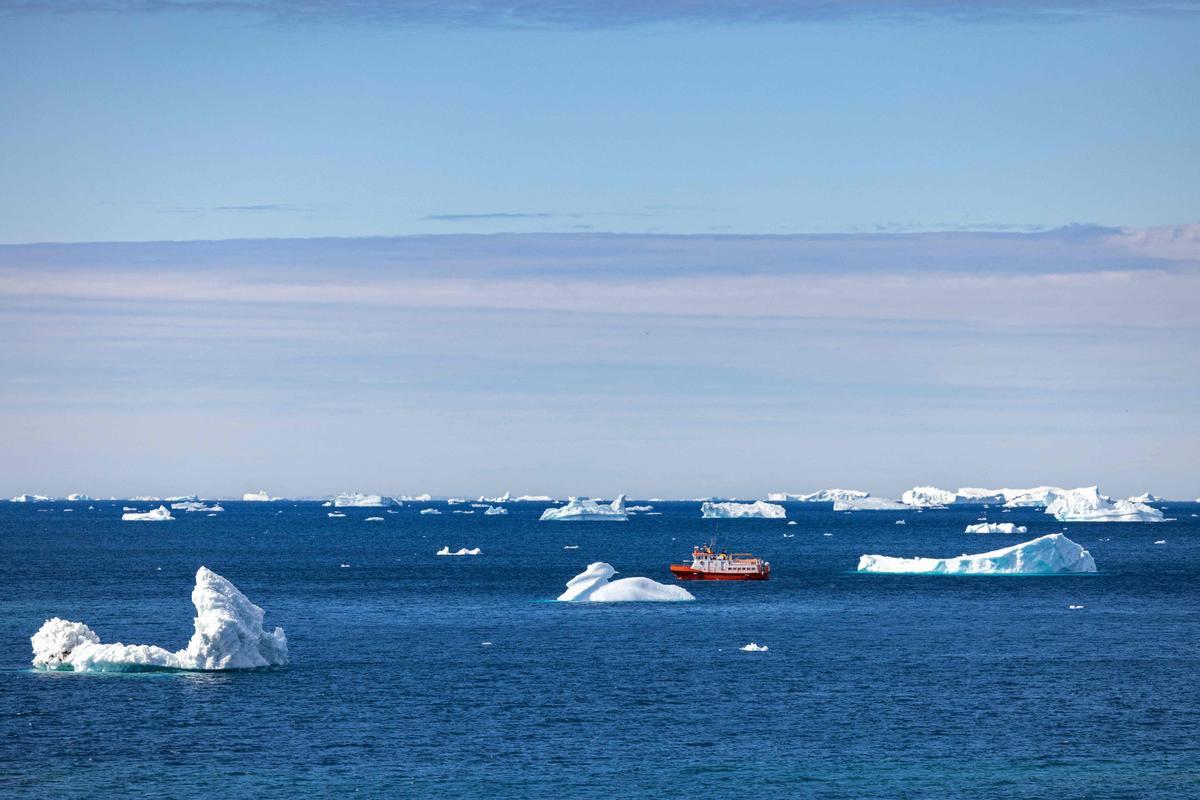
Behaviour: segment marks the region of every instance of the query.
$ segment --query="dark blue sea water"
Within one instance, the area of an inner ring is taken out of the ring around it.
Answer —
[[[1198,504],[1168,503],[1169,524],[1062,524],[1036,510],[833,513],[828,506],[787,505],[796,527],[777,521],[703,521],[696,503],[656,503],[663,516],[637,516],[627,524],[538,524],[541,504],[514,504],[507,516],[420,516],[412,504],[378,524],[361,521],[376,509],[348,509],[346,519],[329,519],[318,503],[232,504],[218,517],[178,513],[174,523],[121,523],[120,504],[0,504],[0,798],[471,797],[1057,798],[1200,798],[1200,532]],[[288,633],[292,665],[270,671],[221,674],[78,675],[31,672],[29,636],[51,615],[87,622],[106,640],[183,647],[192,631],[190,591],[197,566],[207,565],[234,582]],[[950,556],[1013,544],[1017,536],[964,534],[963,528],[981,515],[1029,525],[1029,538],[1062,529],[1093,553],[1102,575],[1042,578],[877,576],[852,573],[861,553]],[[690,583],[696,603],[570,605],[550,602],[589,561],[606,560],[623,573],[670,581],[666,568],[715,531],[723,544],[765,555],[775,568],[769,583]],[[479,558],[436,558],[442,545],[483,548]],[[756,655],[737,650],[751,640],[771,648]]]

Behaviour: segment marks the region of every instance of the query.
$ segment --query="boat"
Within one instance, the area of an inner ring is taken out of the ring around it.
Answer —
[[[716,552],[714,545],[704,545],[693,549],[691,564],[670,564],[670,571],[678,580],[767,580],[770,576],[770,563],[749,553],[728,553],[724,551]]]

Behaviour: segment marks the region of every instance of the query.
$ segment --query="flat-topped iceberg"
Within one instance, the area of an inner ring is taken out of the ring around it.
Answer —
[[[130,511],[122,514],[122,521],[166,521],[175,520],[166,507],[160,505],[158,508],[144,512]]]
[[[768,494],[767,500],[777,502],[793,501],[798,502],[823,502],[854,501],[863,499],[868,497],[870,493],[854,490],[833,488],[807,494],[795,494],[775,492]]]
[[[918,486],[904,492],[901,497],[901,501],[907,506],[923,508],[940,508],[955,502],[956,493],[930,486]]]
[[[1056,487],[1043,486],[1025,489],[962,487],[954,491],[946,490],[931,486],[919,486],[905,492],[902,496],[903,502],[914,507],[929,508],[939,508],[951,505],[982,505],[1003,504],[1009,507],[1024,507],[1045,505],[1052,494],[1064,491]]]
[[[1019,526],[1012,523],[985,523],[967,525],[964,532],[969,533],[973,533],[988,534],[992,533],[1013,534],[1022,534],[1027,532],[1026,526]]]
[[[171,510],[181,510],[188,513],[201,512],[221,512],[225,509],[218,504],[208,505],[202,501],[185,501],[171,504]]]
[[[269,496],[264,490],[258,490],[260,491],[245,493],[243,496],[243,501],[250,502],[271,502],[279,500],[281,498]]]
[[[567,590],[556,599],[565,602],[632,602],[655,601],[688,601],[696,598],[683,587],[663,584],[644,577],[623,578],[615,581],[610,580],[617,572],[610,564],[603,562],[594,562],[583,572],[568,581]]]
[[[514,502],[552,502],[554,498],[544,495],[522,495],[513,499]]]
[[[964,555],[954,558],[906,558],[877,555],[862,555],[858,565],[858,572],[964,575],[969,574],[1024,575],[1044,575],[1066,573],[1096,573],[1095,562],[1088,551],[1062,534],[1055,533],[1006,548],[975,555]]]
[[[786,512],[783,506],[773,504],[762,501],[751,503],[725,502],[704,502],[701,507],[702,518],[720,518],[739,519],[748,518],[781,519],[786,518]]]
[[[1164,517],[1162,512],[1143,503],[1126,500],[1115,500],[1099,494],[1097,486],[1068,490],[1054,496],[1046,508],[1046,513],[1054,516],[1057,520],[1067,522],[1163,522]]]
[[[911,510],[911,506],[884,498],[868,496],[861,498],[834,501],[833,511],[900,511]]]
[[[341,493],[325,503],[326,506],[341,507],[381,507],[400,506],[399,502],[393,498],[375,494],[347,493]]]
[[[42,669],[72,671],[209,670],[247,669],[287,664],[288,657],[286,637],[281,627],[268,634],[263,627],[264,612],[228,581],[205,567],[199,568],[191,598],[196,610],[193,634],[185,649],[173,652],[154,645],[104,644],[86,624],[55,618],[46,621],[31,639],[33,647],[33,667]]]
[[[399,501],[428,502],[432,500],[432,495],[426,493],[416,495],[401,495],[396,498]]]
[[[72,493],[67,495],[66,500],[70,502],[92,501],[91,497],[85,494],[79,493]]]
[[[17,503],[42,502],[50,501],[51,498],[47,496],[22,494],[12,497],[10,502]]]
[[[591,499],[571,497],[566,505],[560,507],[544,509],[539,521],[627,521],[628,517],[625,510],[625,495],[621,494],[611,504],[605,505]]]

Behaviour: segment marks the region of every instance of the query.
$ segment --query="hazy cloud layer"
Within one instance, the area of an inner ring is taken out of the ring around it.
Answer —
[[[328,23],[360,23],[449,27],[498,28],[572,28],[581,29],[680,24],[782,24],[853,20],[919,21],[945,19],[966,22],[1007,22],[1059,23],[1099,16],[1124,15],[1195,15],[1200,7],[1190,0],[982,0],[963,2],[952,0],[848,0],[839,3],[826,0],[747,0],[739,3],[722,0],[661,0],[596,2],[592,0],[531,0],[527,2],[464,2],[460,0],[295,0],[283,4],[274,0],[0,0],[0,13],[156,13],[186,11],[235,12],[278,21]]]
[[[1037,234],[923,234],[823,237],[481,236],[29,246],[0,246],[0,404],[7,426],[0,486],[5,492],[234,493],[263,485],[275,492],[318,493],[353,487],[378,491],[748,494],[848,484],[887,494],[921,482],[973,485],[1099,482],[1115,493],[1146,491],[1181,496],[1195,491],[1200,338],[1200,226],[1156,229],[1077,228]]]

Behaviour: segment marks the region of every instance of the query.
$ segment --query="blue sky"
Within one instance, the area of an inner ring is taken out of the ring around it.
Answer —
[[[7,426],[0,490],[13,492],[176,493],[387,491],[760,495],[846,485],[892,495],[911,485],[1094,484],[1118,493],[1198,494],[1200,234],[1200,8],[1196,3],[578,3],[68,2],[0,2],[0,408]]]

